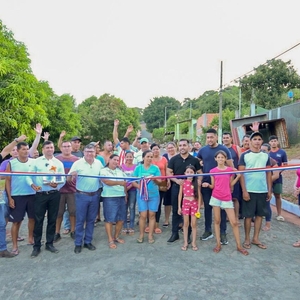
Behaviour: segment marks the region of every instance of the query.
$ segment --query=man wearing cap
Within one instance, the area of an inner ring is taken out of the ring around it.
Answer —
[[[134,164],[138,164],[139,163],[143,160],[142,157],[143,152],[144,152],[150,149],[150,144],[148,139],[146,138],[141,138],[140,141],[140,149],[136,154],[135,152],[134,159]]]
[[[81,138],[77,136],[73,136],[75,137],[72,137],[71,142],[72,151],[71,154],[75,156],[80,158],[83,157],[83,153],[80,149],[82,140],[81,139]],[[63,139],[66,134],[66,131],[63,130],[60,134],[60,136],[58,142],[58,147],[61,148],[61,146]]]
[[[272,193],[272,176],[271,172],[261,171],[263,172],[253,172],[243,173],[240,180],[243,196],[242,214],[244,218],[245,240],[243,244],[244,248],[249,249],[251,248],[251,243],[261,249],[265,249],[268,247],[261,242],[260,243],[259,237],[262,221],[262,217],[268,215],[267,205],[267,201],[270,201]],[[269,155],[261,150],[261,146],[263,142],[263,137],[261,133],[257,131],[252,133],[250,137],[250,149],[246,152],[242,153],[238,165],[238,169],[241,171],[254,168],[265,168],[271,165]],[[250,242],[251,219],[255,216],[254,229],[254,234],[252,239]]]

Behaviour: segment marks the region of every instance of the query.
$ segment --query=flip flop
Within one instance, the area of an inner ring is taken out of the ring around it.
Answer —
[[[271,227],[265,226],[261,229],[264,231],[268,231],[272,228]]]
[[[194,251],[198,251],[198,247],[196,246],[192,246],[192,250]]]
[[[72,231],[69,229],[64,229],[63,234],[67,235],[68,234]]]
[[[150,229],[151,228],[147,227],[145,229],[145,233],[149,233]]]
[[[155,239],[148,239],[148,243],[151,244],[153,244],[155,241]]]
[[[188,247],[188,245],[183,245],[181,248],[182,251],[187,251]]]
[[[163,231],[159,228],[155,228],[154,232],[157,234],[161,234],[162,232]]]
[[[137,243],[143,243],[144,242],[144,238],[137,238],[136,242],[137,240]]]
[[[259,248],[264,250],[267,249],[267,246],[261,243],[252,243],[254,242],[250,243],[258,247]]]
[[[169,224],[168,223],[164,223],[162,226],[165,228],[168,228]]]
[[[125,242],[126,241],[122,239],[118,237],[119,238],[117,238],[113,241],[121,244],[124,244]]]
[[[115,241],[110,241],[109,244],[109,248],[112,249],[116,249],[117,247],[115,243],[113,242]]]
[[[221,245],[220,247],[216,246],[213,250],[213,252],[218,253],[221,251]]]
[[[24,238],[23,238],[19,236],[18,235],[17,241],[24,241]]]
[[[296,242],[293,244],[293,247],[300,247],[300,240]]]
[[[251,248],[251,244],[249,243],[244,242],[242,245],[244,247],[242,248],[249,249]]]
[[[249,253],[246,249],[242,248],[237,248],[237,251],[246,256],[250,254]]]
[[[30,246],[34,245],[34,241],[33,243],[28,243],[26,244]]]

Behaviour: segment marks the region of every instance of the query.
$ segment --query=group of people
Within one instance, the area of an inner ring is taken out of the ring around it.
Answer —
[[[183,230],[184,241],[181,250],[186,251],[191,243],[191,250],[197,251],[197,219],[200,215],[200,207],[204,204],[205,229],[199,240],[205,241],[213,237],[212,222],[214,213],[214,231],[216,238],[216,246],[212,249],[217,254],[228,242],[226,232],[226,218],[232,226],[238,252],[246,256],[252,244],[266,250],[266,245],[260,241],[259,235],[262,224],[262,217],[266,217],[265,231],[270,229],[270,212],[269,201],[273,192],[275,196],[278,215],[276,220],[284,221],[281,212],[282,172],[247,172],[248,169],[270,167],[273,159],[278,166],[286,165],[287,159],[285,151],[279,148],[278,138],[274,135],[269,138],[270,149],[266,151],[263,147],[263,136],[258,130],[259,123],[253,124],[253,133],[243,138],[243,148],[233,144],[231,134],[224,132],[222,138],[224,144],[219,144],[216,129],[209,129],[206,134],[206,145],[202,147],[198,141],[192,149],[189,141],[185,139],[180,140],[177,146],[173,141],[167,144],[165,154],[161,155],[160,145],[151,143],[138,132],[132,145],[128,137],[134,127],[129,126],[124,137],[119,140],[118,135],[119,121],[115,119],[113,133],[114,150],[112,141],[104,141],[102,152],[98,141],[89,143],[81,150],[81,139],[75,136],[69,141],[64,140],[66,133],[62,131],[58,143],[61,153],[55,156],[54,142],[48,140],[49,134],[43,135],[42,156],[38,157],[35,152],[43,130],[40,125],[36,127],[36,139],[30,150],[23,135],[3,149],[0,156],[1,160],[11,151],[12,160],[6,161],[6,172],[17,173],[6,177],[5,188],[9,206],[8,221],[12,222],[11,232],[13,244],[12,252],[7,251],[5,239],[5,227],[4,208],[0,212],[0,257],[13,257],[19,254],[18,244],[19,230],[26,211],[28,215],[28,244],[34,245],[31,257],[37,257],[41,250],[44,217],[48,217],[45,249],[53,253],[59,253],[54,245],[60,238],[61,225],[64,219],[70,223],[70,235],[74,240],[75,245],[74,252],[79,255],[84,247],[91,251],[97,248],[92,244],[95,222],[100,219],[100,204],[103,203],[103,212],[109,249],[114,249],[125,241],[120,234],[135,234],[136,202],[138,207],[139,217],[139,235],[135,242],[142,244],[146,233],[149,245],[155,242],[154,234],[162,233],[160,226],[161,207],[164,203],[165,214],[164,228],[169,227],[169,220],[172,210],[172,233],[167,242],[172,244],[179,239],[179,231]],[[241,244],[239,232],[239,217],[244,218],[245,240]],[[251,221],[254,221],[254,236],[250,238]],[[295,192],[299,195],[300,182],[295,183]],[[236,175],[236,170],[247,171]]]

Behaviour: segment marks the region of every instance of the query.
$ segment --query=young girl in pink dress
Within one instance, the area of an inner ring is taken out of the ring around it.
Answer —
[[[188,247],[188,228],[190,224],[190,219],[191,217],[192,237],[192,250],[197,251],[198,249],[196,244],[197,226],[197,219],[196,214],[199,215],[199,211],[201,206],[202,196],[200,192],[200,187],[197,181],[197,176],[193,177],[188,177],[183,181],[183,185],[180,186],[178,197],[178,214],[183,216],[184,223],[183,225],[184,245],[180,248],[184,251],[186,251]],[[186,167],[185,175],[196,175],[196,169],[191,165]]]
[[[213,250],[216,254],[221,250],[220,233],[221,209],[225,209],[230,223],[232,227],[234,236],[236,241],[237,250],[244,255],[249,255],[248,251],[241,246],[238,224],[235,215],[231,192],[235,183],[239,180],[240,176],[238,174],[234,180],[233,174],[212,175],[214,173],[229,172],[237,169],[232,168],[225,165],[227,159],[227,155],[224,151],[220,150],[215,155],[215,159],[217,162],[217,167],[210,170],[211,176],[211,184],[207,183],[202,183],[202,187],[208,187],[212,189],[212,194],[209,205],[213,206],[214,218],[214,225],[215,233],[217,244]]]

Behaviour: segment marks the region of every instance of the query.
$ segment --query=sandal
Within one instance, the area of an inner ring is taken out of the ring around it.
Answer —
[[[128,233],[128,229],[122,229],[122,234],[126,235]]]
[[[264,231],[269,231],[271,228],[272,227],[266,226],[265,226],[261,229]]]
[[[296,242],[293,244],[293,247],[300,247],[300,240]]]
[[[182,251],[187,251],[188,247],[188,245],[183,245],[181,248]]]
[[[72,231],[69,229],[64,229],[63,234],[67,235],[68,234]]]
[[[168,223],[164,223],[162,226],[165,228],[168,228],[169,224]]]
[[[192,246],[192,250],[194,251],[198,251],[198,247],[196,246]]]
[[[248,249],[249,249],[251,248],[251,244],[249,243],[245,242],[242,244],[243,248]]]
[[[145,229],[145,233],[149,233],[150,229],[151,228],[147,227]]]
[[[127,233],[131,235],[135,233],[134,229],[128,229]]]
[[[253,242],[251,243],[259,248],[264,250],[267,249],[267,246],[262,243],[255,243]]]
[[[213,250],[213,252],[218,253],[221,251],[221,246],[216,246]]]
[[[246,249],[242,248],[237,248],[237,251],[246,256],[250,254],[249,253]]]
[[[112,249],[116,249],[117,247],[115,243],[113,242],[115,241],[110,241],[109,244],[109,248]]]
[[[19,236],[18,235],[17,241],[24,241],[24,238],[23,238]]]
[[[148,243],[151,244],[153,244],[155,241],[155,239],[151,238],[153,239],[148,239]]]
[[[119,238],[115,238],[114,242],[121,243],[119,244],[124,244],[125,242],[125,240],[118,237]]]
[[[154,232],[157,234],[161,234],[162,232],[163,231],[159,228],[155,228]]]
[[[137,243],[143,243],[144,242],[144,238],[139,238],[141,237],[137,238],[136,242],[137,240]]]
[[[18,248],[14,249],[11,251],[16,257],[19,253],[19,252]]]

